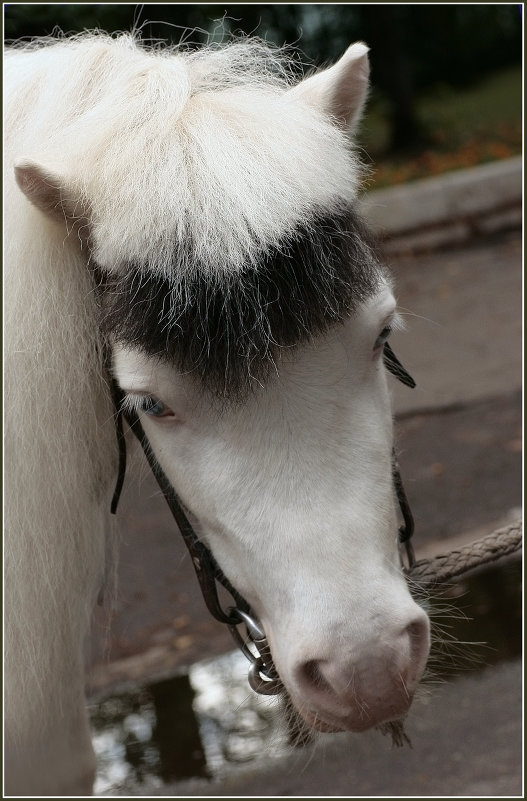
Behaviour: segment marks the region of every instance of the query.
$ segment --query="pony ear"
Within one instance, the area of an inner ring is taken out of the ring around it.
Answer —
[[[74,205],[68,198],[64,180],[49,170],[34,162],[27,160],[16,162],[14,169],[16,180],[21,190],[36,207],[53,219],[63,222],[68,219],[78,219],[78,214],[75,213]]]
[[[368,54],[369,48],[363,42],[356,42],[348,48],[338,62],[331,67],[305,79],[290,91],[290,95],[301,98],[306,102],[337,119],[343,127],[350,133],[355,129],[362,115],[363,108],[367,97],[369,85],[369,63]]]

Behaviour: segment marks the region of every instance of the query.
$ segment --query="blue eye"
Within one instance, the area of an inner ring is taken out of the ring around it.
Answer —
[[[152,396],[142,399],[139,409],[144,413],[156,417],[161,417],[171,413],[170,409],[158,399]]]
[[[389,338],[392,332],[391,326],[385,326],[378,337],[375,342],[374,351],[384,346]]]

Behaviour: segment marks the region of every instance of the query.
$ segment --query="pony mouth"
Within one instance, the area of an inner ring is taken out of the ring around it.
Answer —
[[[328,713],[323,713],[295,704],[290,700],[291,706],[304,725],[319,733],[342,733],[346,732],[361,733],[378,727],[390,729],[391,726],[399,726],[406,715],[395,712],[391,715],[385,715],[377,719],[372,716],[365,715],[359,717],[351,712],[346,716],[338,717]]]
[[[301,715],[305,723],[313,730],[322,733],[341,733],[346,731],[346,728],[341,725],[337,725],[334,723],[330,723],[325,720],[317,713],[309,711],[308,712],[304,711]]]

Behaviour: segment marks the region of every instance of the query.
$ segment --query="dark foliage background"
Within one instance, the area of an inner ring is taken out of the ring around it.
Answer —
[[[372,80],[378,97],[383,98],[390,123],[390,150],[416,149],[427,144],[427,134],[415,111],[416,100],[421,93],[438,84],[456,87],[466,86],[493,71],[512,64],[522,64],[522,7],[518,4],[416,4],[384,5],[354,4],[81,4],[7,4],[4,8],[4,26],[6,40],[52,34],[57,28],[67,33],[97,28],[109,31],[140,29],[142,37],[176,43],[182,41],[198,44],[211,40],[220,41],[233,33],[256,34],[276,44],[295,44],[300,47],[307,61],[319,64],[336,59],[353,40],[365,40],[372,49]]]

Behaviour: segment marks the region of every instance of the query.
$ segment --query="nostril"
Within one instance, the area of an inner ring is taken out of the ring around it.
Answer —
[[[428,618],[423,611],[418,617],[414,618],[406,627],[406,632],[413,644],[420,645],[423,643],[428,644],[429,640],[429,631],[430,627]]]
[[[430,625],[427,617],[423,611],[419,616],[413,619],[404,629],[404,636],[408,639],[409,647],[409,654],[408,677],[411,683],[418,683],[425,667],[428,656],[430,644]]]
[[[416,620],[411,623],[407,626],[405,630],[409,637],[412,642],[416,642],[420,641],[424,633],[424,629],[423,624],[421,620]]]
[[[331,686],[325,678],[321,669],[321,663],[317,660],[309,660],[297,667],[297,678],[300,684],[306,689],[312,690],[316,689],[324,693],[331,692]]]
[[[300,671],[308,682],[315,684],[319,682],[320,676],[320,672],[318,667],[318,663],[314,660],[310,660],[301,666]]]

